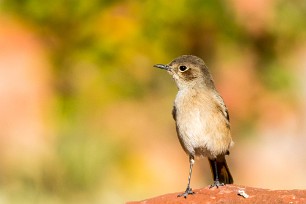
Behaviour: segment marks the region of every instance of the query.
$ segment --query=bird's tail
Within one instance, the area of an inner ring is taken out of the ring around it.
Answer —
[[[213,160],[209,159],[208,158],[210,165],[213,176],[214,181],[216,181],[216,178],[218,178],[220,182],[220,183],[229,184],[233,184],[233,178],[230,172],[226,162],[225,155],[220,155],[222,156],[218,156],[217,159]]]

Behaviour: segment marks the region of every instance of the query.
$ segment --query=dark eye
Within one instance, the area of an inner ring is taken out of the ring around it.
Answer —
[[[189,69],[185,66],[183,65],[182,65],[180,67],[179,65],[179,70],[180,72],[184,72]]]

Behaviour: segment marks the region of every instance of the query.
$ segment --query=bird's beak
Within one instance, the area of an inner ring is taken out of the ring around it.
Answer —
[[[155,65],[154,66],[154,67],[162,69],[169,71],[170,71],[170,67],[167,65],[161,64],[157,64]]]

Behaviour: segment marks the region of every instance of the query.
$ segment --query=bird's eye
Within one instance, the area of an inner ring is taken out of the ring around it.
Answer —
[[[180,72],[184,72],[189,69],[189,68],[183,65],[181,65],[180,67],[179,65],[179,70]]]

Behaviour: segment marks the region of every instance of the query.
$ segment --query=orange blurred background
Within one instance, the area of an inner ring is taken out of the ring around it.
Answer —
[[[56,0],[47,3],[37,0],[2,0],[0,4],[0,203],[121,203],[133,200],[140,200],[161,194],[183,191],[186,186],[189,166],[188,159],[179,144],[171,111],[177,88],[169,75],[151,66],[157,63],[168,63],[174,58],[183,54],[192,54],[203,58],[213,74],[217,88],[227,104],[230,113],[232,133],[235,143],[228,160],[236,184],[273,189],[306,189],[306,148],[306,82],[304,78],[306,74],[306,1],[264,0],[244,1],[240,0],[176,1],[171,3],[164,1],[66,1]],[[204,159],[196,162],[191,183],[194,189],[206,186],[212,183],[208,162]]]

